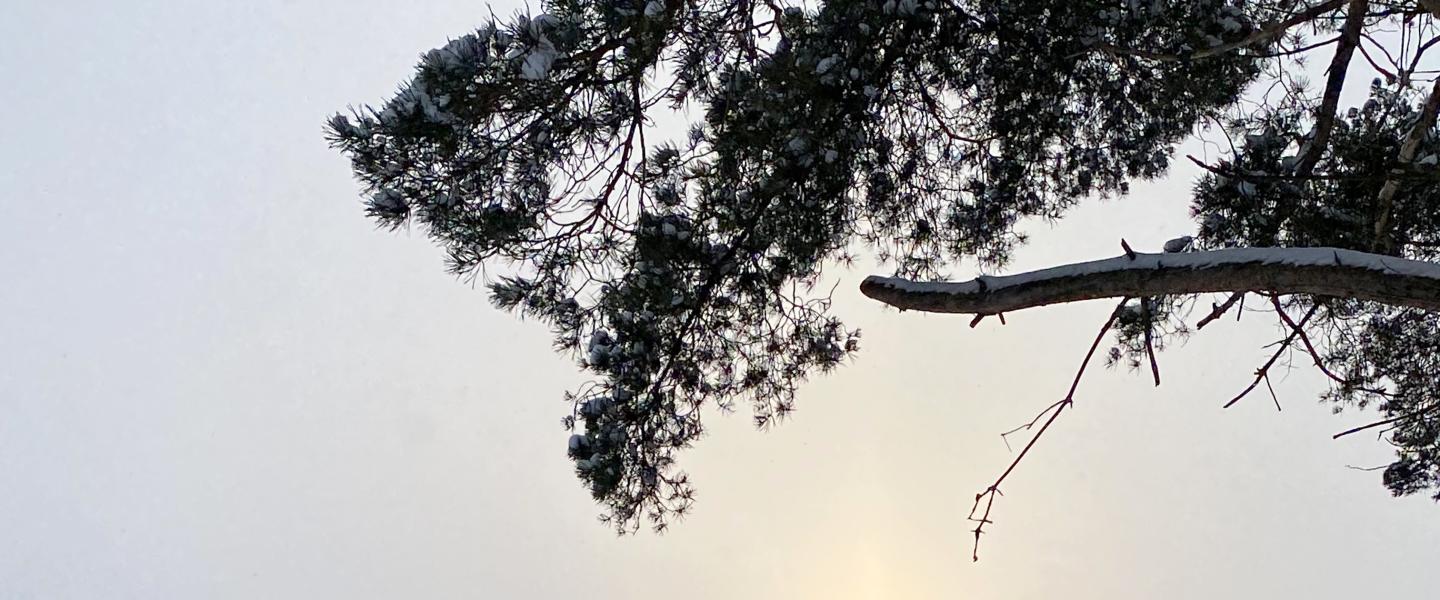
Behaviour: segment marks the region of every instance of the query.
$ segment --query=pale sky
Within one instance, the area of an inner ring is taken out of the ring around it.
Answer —
[[[137,598],[782,598],[1173,599],[1431,597],[1440,581],[1440,507],[1426,498],[1391,499],[1375,474],[1345,468],[1384,464],[1391,452],[1373,437],[1329,438],[1367,415],[1333,416],[1314,400],[1323,381],[1299,367],[1278,386],[1284,413],[1259,394],[1226,411],[1219,406],[1245,385],[1276,332],[1263,312],[1217,325],[1160,358],[1166,383],[1156,390],[1144,375],[1093,369],[1077,401],[1008,484],[977,564],[970,563],[969,503],[1011,457],[998,436],[1059,397],[1110,304],[1098,302],[1028,311],[971,331],[965,318],[884,311],[855,291],[864,269],[845,274],[836,308],[866,335],[856,362],[803,388],[794,419],[767,433],[753,432],[745,415],[709,418],[711,434],[682,459],[700,489],[697,511],[667,534],[617,538],[604,526],[566,457],[561,394],[582,380],[572,362],[551,352],[545,328],[490,309],[484,294],[443,272],[442,255],[418,234],[380,233],[364,218],[347,163],[322,140],[322,121],[348,104],[383,100],[408,75],[419,53],[480,24],[488,14],[479,0],[178,2],[9,0],[0,14],[0,599]],[[1115,255],[1122,236],[1144,250],[1191,229],[1184,210],[1192,169],[1178,168],[1169,182],[1139,187],[1131,199],[1085,207],[1055,228],[1040,223],[1015,268]]]

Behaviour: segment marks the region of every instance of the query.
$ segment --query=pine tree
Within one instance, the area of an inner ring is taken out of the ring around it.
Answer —
[[[859,334],[832,315],[821,272],[868,250],[895,275],[865,280],[864,293],[899,307],[990,316],[1038,305],[1094,298],[1123,298],[1105,329],[1115,336],[1108,360],[1140,368],[1166,340],[1193,331],[1185,320],[1208,294],[1219,292],[1202,326],[1248,295],[1268,302],[1285,322],[1280,348],[1307,352],[1333,384],[1323,399],[1336,407],[1374,407],[1398,456],[1383,478],[1394,494],[1440,493],[1440,226],[1440,140],[1434,132],[1440,85],[1430,86],[1421,57],[1440,37],[1429,6],[1403,2],[1260,0],[830,0],[801,6],[774,0],[547,0],[542,13],[497,20],[423,55],[414,77],[381,106],[357,108],[328,122],[330,141],[351,159],[373,219],[389,229],[418,224],[445,252],[455,274],[485,273],[494,304],[550,325],[557,350],[575,356],[593,381],[571,394],[569,455],[611,524],[624,533],[647,523],[659,529],[691,506],[693,491],[675,456],[702,433],[701,407],[749,405],[760,428],[788,415],[802,380],[841,364],[858,349]],[[1232,143],[1193,188],[1194,236],[1173,240],[1162,254],[1135,254],[1017,277],[924,286],[962,258],[998,270],[1025,239],[1016,229],[1026,219],[1058,219],[1079,202],[1127,193],[1130,182],[1164,176],[1177,144],[1203,129]],[[1362,106],[1338,106],[1347,72],[1361,60],[1380,74]],[[1329,64],[1319,87],[1306,84],[1306,59]],[[667,133],[655,123],[693,115],[687,132]]]

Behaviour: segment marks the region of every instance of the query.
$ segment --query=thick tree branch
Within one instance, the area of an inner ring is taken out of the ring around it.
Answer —
[[[1365,18],[1368,12],[1368,1],[1356,0],[1350,4],[1345,23],[1330,67],[1325,91],[1322,98],[1322,104],[1317,110],[1313,137],[1306,146],[1306,150],[1300,158],[1295,169],[1295,174],[1300,177],[1308,177],[1329,144],[1329,138],[1333,127],[1340,94],[1343,88],[1349,64],[1355,49],[1359,44]]]
[[[1253,382],[1223,406],[1223,408],[1229,408],[1245,397],[1263,381],[1269,386],[1268,377],[1269,370],[1291,346],[1295,340],[1303,331],[1303,326],[1315,315],[1319,308],[1318,303],[1310,309],[1286,338],[1280,342],[1277,350],[1255,373],[1255,378]],[[1278,399],[1276,399],[1277,410],[1279,408]],[[1271,387],[1271,395],[1275,395]]]
[[[1054,304],[1113,297],[1140,297],[1217,292],[1265,292],[1277,294],[1312,294],[1365,300],[1440,312],[1440,264],[1334,248],[1237,248],[1202,252],[1151,254],[1146,253],[1073,264],[1009,276],[983,277],[967,282],[915,282],[898,278],[871,276],[861,284],[862,294],[901,309],[940,313],[995,314]]]

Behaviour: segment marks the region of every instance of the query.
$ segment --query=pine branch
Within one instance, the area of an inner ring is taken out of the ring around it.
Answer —
[[[1433,405],[1408,413],[1378,421],[1346,430],[1333,435],[1331,439],[1337,439],[1363,431],[1423,416],[1429,413],[1440,410],[1440,405]]]
[[[1155,254],[1143,253],[1063,266],[1009,276],[986,276],[984,282],[913,282],[906,279],[871,276],[860,285],[863,294],[900,309],[942,313],[995,314],[1054,304],[1113,297],[1141,297],[1219,292],[1265,292],[1284,295],[1301,293],[1356,299],[1440,312],[1440,264],[1334,248],[1239,248],[1200,252]]]

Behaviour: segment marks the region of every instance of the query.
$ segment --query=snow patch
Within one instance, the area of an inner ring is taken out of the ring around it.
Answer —
[[[1125,256],[1060,266],[1007,276],[985,276],[983,286],[976,280],[964,282],[918,282],[902,278],[875,276],[866,278],[866,284],[883,286],[908,293],[968,295],[1050,280],[1132,270],[1181,269],[1201,269],[1244,264],[1267,264],[1297,266],[1341,266],[1379,271],[1390,274],[1440,280],[1440,264],[1338,248],[1320,247],[1316,248],[1237,248],[1185,253],[1136,253],[1133,259]]]

